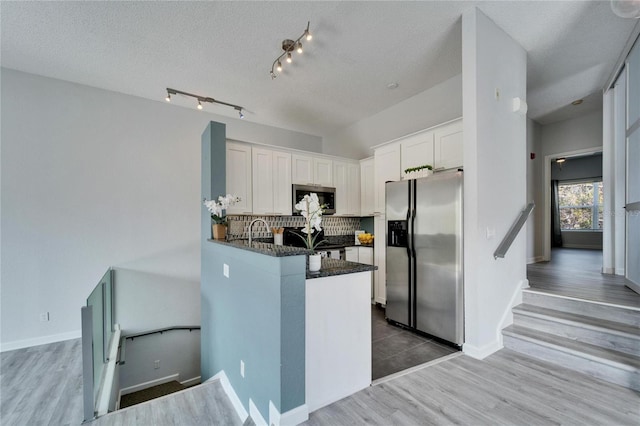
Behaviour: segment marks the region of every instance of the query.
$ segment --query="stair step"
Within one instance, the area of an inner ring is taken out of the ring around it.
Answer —
[[[513,308],[514,320],[515,325],[526,327],[551,334],[634,355],[640,354],[640,331],[638,327],[607,320],[571,313],[563,312],[534,305],[522,304]]]
[[[516,325],[512,325],[503,330],[504,342],[505,347],[540,359],[554,363],[573,370],[585,373],[597,378],[629,388],[640,391],[640,358],[629,354],[605,348]]]
[[[633,307],[623,306],[573,298],[529,289],[523,290],[523,304],[538,306],[568,313],[576,314],[629,325],[637,327],[640,327],[640,310]]]

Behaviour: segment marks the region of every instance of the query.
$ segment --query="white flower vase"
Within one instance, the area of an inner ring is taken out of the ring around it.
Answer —
[[[312,272],[316,272],[320,270],[321,268],[321,255],[319,254],[308,255],[309,261],[309,271]]]

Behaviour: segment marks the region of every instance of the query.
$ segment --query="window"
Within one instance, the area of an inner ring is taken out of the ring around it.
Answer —
[[[601,230],[603,222],[603,190],[601,181],[581,181],[583,182],[564,183],[558,184],[560,217],[561,230]]]

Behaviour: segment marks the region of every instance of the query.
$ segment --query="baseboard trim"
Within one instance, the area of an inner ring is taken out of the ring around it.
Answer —
[[[294,426],[305,422],[309,417],[309,411],[306,404],[301,405],[284,413],[281,414],[271,400],[269,403],[269,426]]]
[[[81,330],[78,330],[70,332],[57,334],[22,340],[8,342],[0,344],[0,352],[3,352],[20,349],[52,343],[81,338]]]
[[[476,346],[468,343],[463,343],[463,353],[473,358],[481,360],[503,348],[503,347],[499,340],[496,340],[481,347]]]
[[[222,387],[237,413],[240,419],[244,424],[249,415],[244,407],[235,391],[230,382],[224,370],[222,370],[207,381],[219,380],[222,386]]]
[[[195,385],[200,384],[201,380],[201,376],[196,376],[196,377],[182,381],[179,383],[186,387],[190,387]]]
[[[637,293],[640,293],[640,285],[637,284],[627,279],[625,285],[629,288]]]
[[[120,396],[122,396],[145,389],[173,381],[178,381],[180,375],[176,373],[171,375],[145,382],[135,385],[120,389]]]
[[[269,426],[257,407],[256,407],[251,398],[249,400],[249,414],[256,426]]]
[[[527,260],[527,264],[539,263],[540,262],[544,261],[544,257],[542,256],[535,256],[537,257],[528,258]]]

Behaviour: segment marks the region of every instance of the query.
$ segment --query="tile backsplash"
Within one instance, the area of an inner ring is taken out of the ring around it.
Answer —
[[[227,233],[229,239],[248,238],[248,228],[251,221],[258,218],[265,220],[270,225],[268,230],[262,222],[255,222],[253,230],[253,238],[269,238],[272,236],[270,228],[281,227],[292,227],[303,228],[305,219],[301,216],[260,216],[238,215],[228,215],[228,228]],[[323,216],[321,225],[324,231],[326,236],[352,235],[354,231],[360,229],[360,218],[353,217]]]

